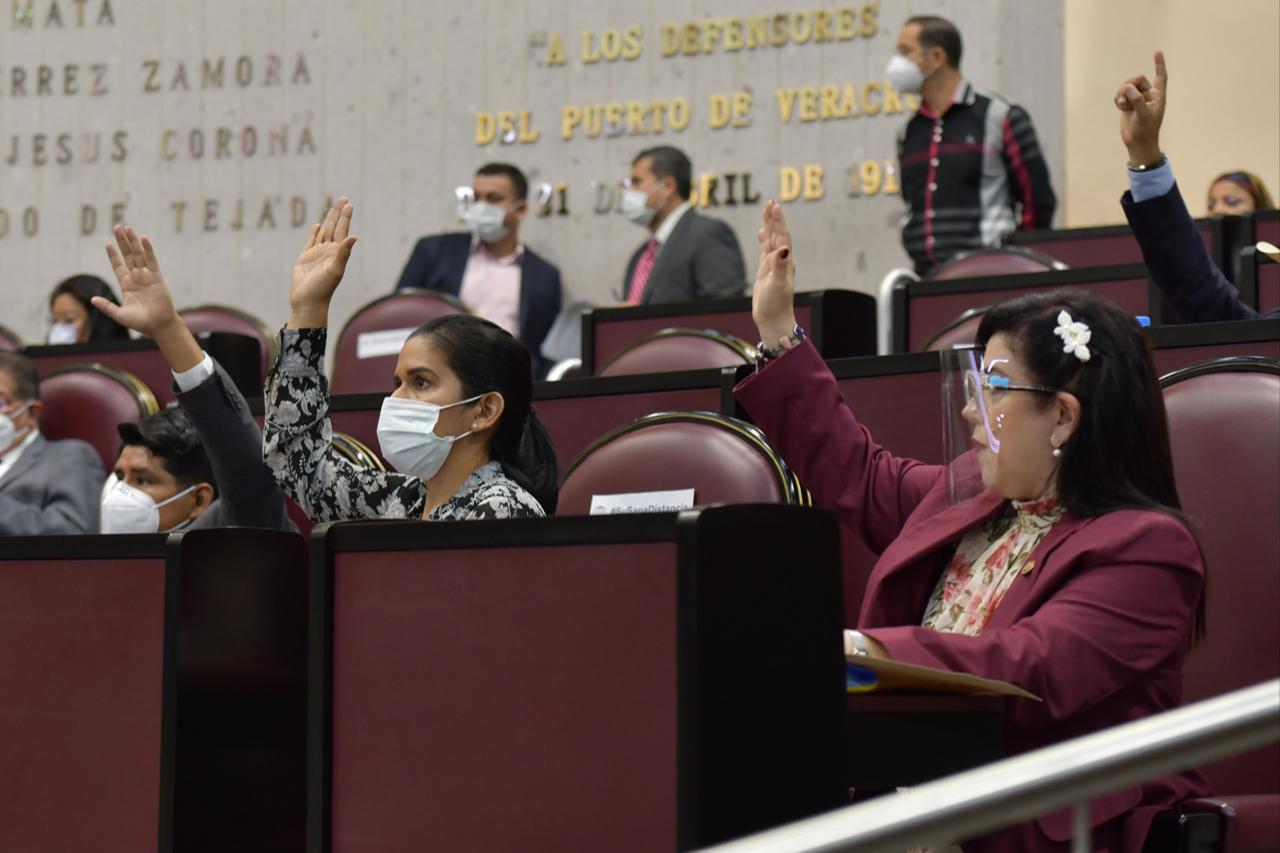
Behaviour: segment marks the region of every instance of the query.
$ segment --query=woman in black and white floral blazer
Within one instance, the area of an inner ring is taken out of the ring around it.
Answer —
[[[399,474],[358,468],[331,449],[327,383],[323,370],[329,304],[357,238],[348,234],[353,207],[343,197],[332,207],[322,224],[314,226],[292,272],[290,322],[280,333],[280,355],[267,378],[264,431],[264,460],[284,490],[314,521],[389,518],[437,520],[538,517],[556,509],[558,467],[550,439],[532,411],[532,377],[528,349],[500,327],[476,316],[458,315],[439,318],[416,329],[401,350],[395,373],[395,391],[384,402],[378,429],[382,453]]]

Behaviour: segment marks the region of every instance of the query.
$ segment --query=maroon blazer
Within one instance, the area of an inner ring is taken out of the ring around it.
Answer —
[[[884,646],[893,659],[1012,682],[1045,700],[1009,700],[1005,741],[1013,753],[1036,748],[1181,705],[1182,667],[1203,585],[1203,564],[1195,539],[1178,519],[1152,510],[1119,510],[1088,519],[1066,514],[1032,553],[1032,572],[1015,580],[979,637],[933,631],[919,626],[931,592],[963,535],[1001,511],[1007,501],[990,490],[963,504],[948,508],[943,468],[893,456],[877,444],[848,409],[828,368],[807,342],[739,384],[734,393],[813,496],[815,504],[831,509],[880,557],[869,579],[857,626]],[[1139,851],[1153,815],[1160,809],[1208,792],[1202,776],[1189,772],[1126,788],[1093,800],[1095,850]],[[1070,811],[1066,809],[968,845],[966,850],[1063,851],[1070,836]]]

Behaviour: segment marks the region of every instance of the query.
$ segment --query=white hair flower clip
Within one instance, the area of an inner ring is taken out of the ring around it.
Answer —
[[[1082,362],[1090,361],[1091,354],[1087,345],[1091,338],[1091,330],[1087,324],[1080,322],[1074,322],[1068,312],[1064,310],[1058,314],[1058,325],[1053,332],[1062,339],[1064,344],[1063,351],[1073,355]]]

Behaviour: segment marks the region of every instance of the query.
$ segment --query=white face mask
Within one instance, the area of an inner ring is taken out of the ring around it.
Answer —
[[[621,201],[621,212],[631,221],[642,226],[648,226],[655,217],[657,210],[648,206],[648,202],[656,188],[649,192],[637,189],[629,188],[624,189]]]
[[[18,430],[14,418],[26,410],[32,402],[28,401],[11,413],[0,413],[0,452],[6,449],[17,440]]]
[[[159,503],[149,495],[121,481],[112,473],[104,486],[100,509],[100,532],[104,534],[147,533],[161,532],[159,526],[159,509],[193,491],[198,486],[194,485]],[[184,526],[189,520],[170,529],[175,530]]]
[[[440,436],[435,434],[434,428],[443,409],[465,404],[480,399],[483,394],[443,406],[423,401],[392,397],[384,398],[376,430],[382,455],[398,472],[416,477],[425,482],[437,474],[446,460],[455,441],[471,434],[471,430],[458,436]]]
[[[505,219],[508,211],[504,208],[481,201],[477,201],[468,206],[464,213],[464,220],[473,233],[482,241],[489,242],[500,240],[509,234],[510,230],[505,224]]]
[[[917,94],[921,92],[925,76],[915,62],[900,54],[894,54],[885,68],[885,78],[895,89],[902,93]]]
[[[77,343],[79,326],[75,323],[69,323],[55,322],[51,327],[48,333],[47,339],[47,343],[51,345],[61,345]]]

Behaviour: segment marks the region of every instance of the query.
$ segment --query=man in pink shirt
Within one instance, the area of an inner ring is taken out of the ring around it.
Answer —
[[[511,164],[491,163],[481,166],[474,177],[474,200],[464,215],[471,231],[429,235],[418,241],[395,289],[427,289],[447,293],[460,299],[480,315],[506,329],[526,344],[531,352],[535,378],[544,375],[548,366],[539,352],[543,341],[561,309],[561,279],[558,269],[521,243],[517,232],[528,210],[528,183],[523,173]]]

